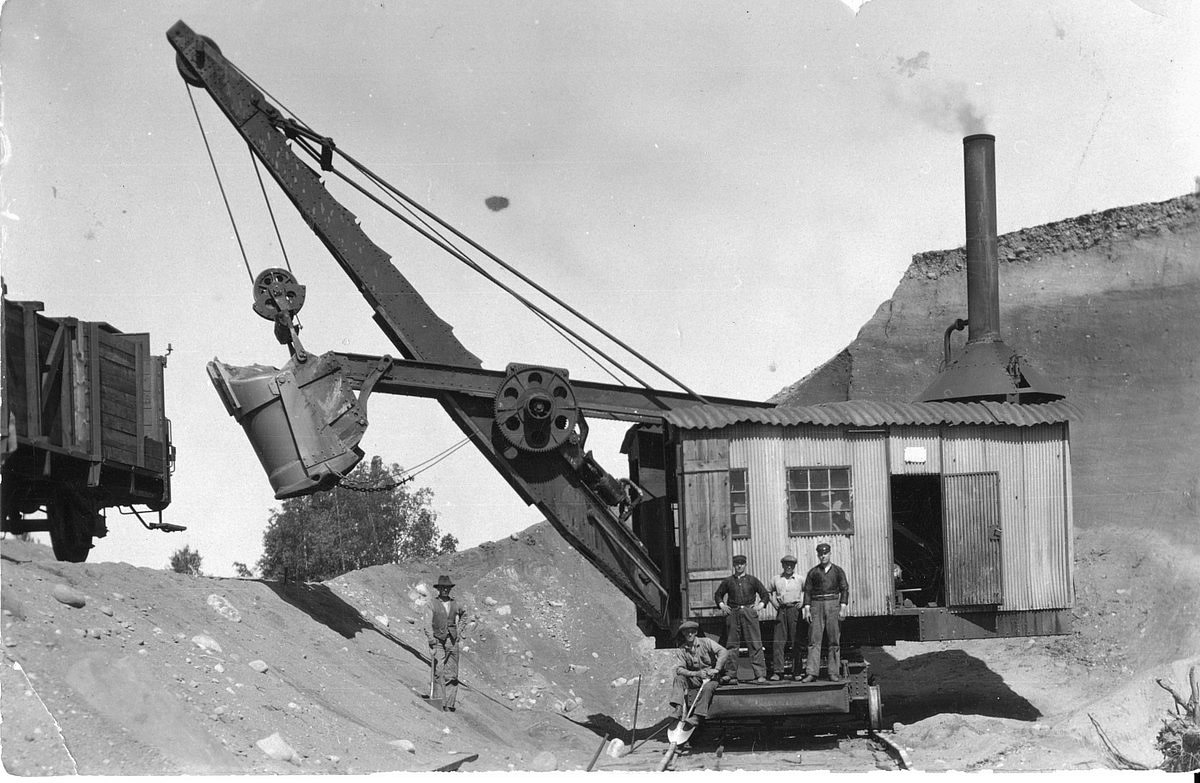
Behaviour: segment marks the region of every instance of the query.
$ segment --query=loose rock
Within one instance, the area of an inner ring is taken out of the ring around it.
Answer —
[[[221,653],[222,649],[218,642],[212,638],[206,635],[197,635],[192,637],[191,642],[207,652],[214,653]]]
[[[255,671],[259,673],[264,673],[268,671],[269,667],[267,663],[261,660],[256,659],[256,660],[249,662],[248,666]]]
[[[414,743],[406,739],[400,739],[389,742],[388,744],[398,748],[408,753],[415,754],[416,750]]]
[[[59,583],[53,588],[52,595],[59,602],[74,608],[83,608],[86,604],[86,598],[83,594],[67,585]]]
[[[290,762],[298,766],[300,762],[297,752],[276,732],[260,740],[256,744],[267,756],[273,759]]]
[[[535,756],[531,762],[530,769],[534,771],[555,771],[558,767],[558,762],[556,757],[551,751],[542,751]]]
[[[216,594],[210,594],[207,599],[207,605],[219,614],[232,622],[241,622],[241,615],[238,609],[223,596]]]

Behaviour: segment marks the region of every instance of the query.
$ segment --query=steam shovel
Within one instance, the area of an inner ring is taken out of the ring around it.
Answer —
[[[691,717],[702,691],[714,678],[704,681],[683,718],[667,731],[667,735],[670,745],[663,758],[658,771],[664,771],[670,763],[676,753],[678,746],[684,743],[689,739],[696,727],[694,723],[688,726],[687,719]]]

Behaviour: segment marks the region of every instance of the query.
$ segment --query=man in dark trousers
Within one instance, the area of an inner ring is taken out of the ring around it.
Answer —
[[[773,642],[772,657],[773,672],[769,679],[773,681],[778,680],[785,675],[785,647],[790,643],[792,647],[792,680],[800,677],[801,644],[798,634],[803,594],[803,581],[795,572],[797,557],[789,553],[781,558],[782,572],[773,579],[770,591],[771,602],[777,613]]]
[[[432,615],[430,628],[426,632],[433,662],[434,689],[433,698],[443,698],[443,711],[455,711],[458,685],[460,622],[466,612],[450,594],[454,584],[447,575],[440,575],[435,585],[439,595],[430,601]]]
[[[673,709],[672,717],[677,720],[684,717],[684,699],[689,690],[698,688],[691,714],[685,720],[686,725],[693,726],[706,717],[717,685],[715,679],[725,666],[728,655],[726,649],[708,637],[699,635],[699,625],[695,621],[687,620],[680,624],[679,631],[680,638],[679,659],[675,671],[669,703]]]
[[[840,663],[840,621],[846,617],[849,591],[848,582],[843,569],[831,562],[831,546],[825,542],[816,547],[819,563],[810,570],[805,578],[802,614],[804,619],[809,622],[809,644],[805,672],[802,682],[813,682],[820,672],[822,638],[828,636],[828,677],[830,681],[841,682]]]
[[[729,684],[737,679],[737,663],[741,641],[744,637],[754,676],[753,683],[766,683],[766,668],[757,608],[760,604],[765,606],[769,600],[767,590],[759,580],[746,572],[747,556],[738,554],[733,557],[733,574],[723,579],[714,594],[714,601],[726,616],[726,637],[725,646],[729,651],[726,674],[721,683]]]

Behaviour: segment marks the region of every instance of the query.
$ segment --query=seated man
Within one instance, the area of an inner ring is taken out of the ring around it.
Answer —
[[[681,637],[679,652],[679,662],[676,668],[669,702],[673,709],[672,717],[678,719],[684,716],[683,707],[686,693],[691,689],[698,688],[693,709],[685,721],[686,725],[693,726],[706,717],[715,691],[718,686],[717,678],[725,666],[729,653],[725,648],[706,636],[699,636],[699,623],[689,620],[681,623],[678,632]]]

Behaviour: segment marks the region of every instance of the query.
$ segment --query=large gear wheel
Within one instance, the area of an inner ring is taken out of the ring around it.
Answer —
[[[514,364],[508,367],[508,374],[495,397],[494,408],[497,427],[507,441],[519,450],[531,452],[547,452],[561,447],[576,433],[580,415],[574,393],[570,385],[567,370]]]

